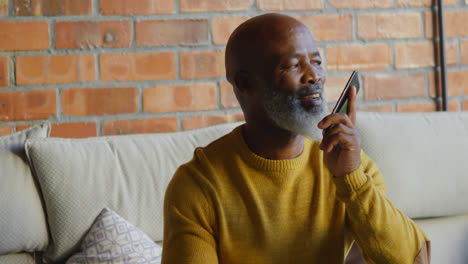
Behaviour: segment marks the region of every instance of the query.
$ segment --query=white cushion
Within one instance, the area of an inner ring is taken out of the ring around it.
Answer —
[[[154,243],[146,234],[113,211],[105,207],[97,218],[95,222],[81,243],[81,251],[70,258],[66,263],[69,264],[83,264],[81,263],[94,264],[123,263],[156,264],[161,264],[162,247]]]
[[[50,124],[44,124],[29,128],[20,132],[5,136],[0,137],[0,229],[0,254],[12,253],[24,251],[29,252],[44,250],[48,243],[47,225],[38,190],[34,182],[29,165],[22,157],[24,157],[24,141],[28,138],[44,138],[48,136],[50,131]]]
[[[468,214],[464,215],[429,219],[423,220],[415,220],[416,224],[422,228],[431,241],[431,263],[468,264]]]
[[[166,188],[177,167],[191,159],[195,146],[202,146],[231,131],[238,123],[221,125],[192,131],[163,134],[132,135],[81,139],[66,139],[52,138],[27,141],[26,150],[36,174],[42,190],[50,228],[52,243],[44,256],[55,262],[64,259],[78,250],[79,242],[104,206],[112,208],[127,217],[128,221],[136,225],[154,241],[160,241],[163,237],[163,201]]]
[[[383,175],[387,188],[388,197],[395,205],[407,215],[412,218],[441,216],[468,213],[468,204],[464,198],[468,192],[468,112],[460,113],[439,113],[379,113],[358,113],[357,125],[362,137],[362,148],[378,165]]]

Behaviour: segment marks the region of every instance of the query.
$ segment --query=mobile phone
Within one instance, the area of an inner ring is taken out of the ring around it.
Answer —
[[[339,98],[334,108],[333,109],[332,114],[339,113],[347,113],[348,98],[349,94],[349,90],[353,85],[356,89],[356,95],[360,89],[360,85],[358,77],[358,73],[357,71],[353,71],[348,81]]]
[[[347,114],[349,91],[352,86],[354,86],[356,90],[356,94],[357,94],[360,88],[359,76],[357,71],[353,71],[344,88],[339,98],[332,111],[332,114],[340,113],[344,113]],[[326,129],[322,130],[324,135],[332,126],[331,126]]]

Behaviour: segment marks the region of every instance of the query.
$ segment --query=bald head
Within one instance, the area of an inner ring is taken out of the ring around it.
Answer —
[[[278,14],[266,14],[249,19],[238,27],[232,34],[228,42],[225,53],[227,78],[234,88],[234,92],[244,113],[247,127],[255,131],[267,132],[271,129],[278,129],[304,135],[313,135],[308,132],[317,131],[316,124],[323,113],[327,113],[326,102],[322,92],[325,79],[325,73],[321,65],[322,61],[311,34],[307,27],[299,21],[291,17]]]
[[[252,73],[260,73],[265,70],[265,64],[272,65],[270,60],[274,59],[276,49],[280,48],[284,40],[289,38],[293,35],[297,33],[298,30],[305,31],[310,34],[306,26],[299,21],[289,16],[279,14],[269,13],[252,18],[241,24],[231,35],[228,41],[225,54],[225,62],[227,78],[229,82],[235,86],[235,80],[236,76],[240,71],[244,71]]]

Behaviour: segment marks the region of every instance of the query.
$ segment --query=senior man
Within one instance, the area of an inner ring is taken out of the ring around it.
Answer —
[[[423,231],[401,212],[387,199],[382,176],[374,162],[361,151],[359,134],[355,127],[356,113],[355,105],[356,97],[354,87],[350,92],[348,114],[329,114],[324,96],[325,72],[321,65],[322,60],[308,29],[296,19],[281,14],[264,14],[250,19],[242,24],[232,33],[226,48],[226,71],[245,116],[246,123],[205,147],[196,149],[192,160],[178,169],[167,189],[164,208],[164,227],[163,264],[194,264],[235,263],[239,264],[306,263],[343,263],[352,243],[356,241],[368,263],[426,263],[429,253],[429,242]],[[327,131],[321,140],[321,131],[329,127]]]

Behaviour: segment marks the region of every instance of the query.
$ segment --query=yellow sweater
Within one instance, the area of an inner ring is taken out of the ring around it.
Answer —
[[[164,225],[163,264],[209,264],[220,263],[224,264],[323,263],[331,264],[343,262],[353,240],[357,241],[368,263],[413,263],[427,238],[413,222],[392,205],[386,197],[383,179],[376,165],[362,152],[361,165],[355,172],[340,178],[333,177],[327,169],[319,143],[305,139],[303,152],[299,157],[289,160],[267,160],[251,152],[243,139],[241,126],[231,133],[203,148],[196,148],[193,160],[178,169],[167,189],[164,208]]]

